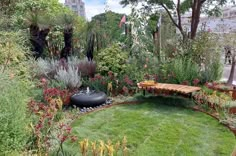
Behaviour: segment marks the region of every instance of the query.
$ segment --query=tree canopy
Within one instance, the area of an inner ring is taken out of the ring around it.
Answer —
[[[199,22],[201,13],[206,13],[209,15],[219,15],[220,11],[219,7],[227,3],[228,2],[234,2],[234,0],[182,0],[184,1],[177,0],[176,4],[175,1],[171,0],[141,0],[143,1],[141,2],[146,2],[147,5],[144,7],[149,8],[153,8],[153,6],[156,6],[161,7],[166,11],[174,25],[176,26],[184,38],[190,37],[188,38],[194,39],[196,35],[197,29]],[[189,10],[191,13],[191,26],[190,35],[188,36],[187,32],[184,31],[181,18],[184,13],[188,12]],[[137,4],[141,1],[139,0],[122,0],[120,3],[124,6],[128,5],[129,4]]]
[[[115,13],[111,11],[107,11],[104,13],[99,14],[95,16],[94,16],[89,24],[88,32],[89,31],[95,33],[96,37],[97,46],[97,50],[104,48],[112,44],[112,42],[117,41],[121,41],[124,39],[124,35],[123,37],[122,34],[123,29],[118,26],[121,19],[123,15],[118,13]]]

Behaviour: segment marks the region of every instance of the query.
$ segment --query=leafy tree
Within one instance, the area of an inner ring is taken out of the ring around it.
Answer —
[[[88,23],[87,28],[87,32],[86,36],[87,36],[86,42],[87,40],[86,47],[86,54],[89,61],[91,61],[93,58],[93,54],[94,50],[98,51],[107,47],[115,42],[120,41],[121,39],[122,30],[118,27],[119,22],[122,16],[122,15],[108,10],[104,13],[102,13],[93,17],[91,21],[91,22]]]
[[[133,8],[132,7],[132,11],[130,17],[129,15],[129,20],[132,24],[132,32],[130,36],[131,36],[131,43],[130,56],[133,56],[137,58],[140,57],[142,57],[147,54],[152,53],[154,48],[153,46],[152,31],[151,25],[152,24],[148,25],[148,22],[151,21],[146,18],[146,13],[144,12],[143,11],[140,15],[140,10]]]
[[[41,0],[27,0],[20,3],[17,3],[16,20],[19,26],[22,27],[22,25],[27,24],[25,25],[29,26],[30,32],[30,41],[32,45],[32,51],[35,51],[34,56],[37,58],[41,56],[47,44],[46,38],[50,30],[49,26],[52,26],[57,16],[60,12],[60,11],[67,10],[56,0],[47,0],[49,1]]]
[[[89,27],[88,31],[92,31],[95,35],[96,47],[98,52],[101,48],[104,48],[110,45],[114,42],[118,41],[122,41],[124,36],[120,35],[122,34],[122,29],[118,27],[120,20],[123,15],[121,14],[115,13],[111,11],[106,11],[108,12],[102,13],[93,17],[90,23],[90,27]]]
[[[234,2],[234,0],[185,0],[181,2],[179,1],[181,0],[177,0],[177,4],[175,4],[173,0],[144,0],[142,1],[147,2],[147,6],[143,6],[148,9],[152,9],[154,5],[155,6],[159,6],[163,8],[166,11],[174,25],[176,26],[182,35],[184,39],[189,37],[193,40],[195,38],[199,22],[201,13],[206,13],[210,15],[219,15],[220,11],[219,7],[225,4],[229,1]],[[191,12],[191,29],[190,36],[184,31],[181,18],[183,13],[184,14],[190,10]],[[136,4],[141,1],[139,0],[121,0],[121,4],[125,6],[129,4]],[[174,19],[178,18],[177,19],[177,20]]]
[[[47,45],[46,39],[50,31],[53,26],[61,26],[63,30],[64,41],[65,45],[61,52],[61,58],[66,58],[72,50],[73,27],[75,23],[77,25],[75,27],[77,31],[79,26],[83,25],[77,23],[84,23],[84,21],[74,15],[74,13],[56,0],[27,0],[17,4],[17,15],[16,22],[21,26],[26,24],[30,29],[30,41],[33,46],[32,50],[36,52],[35,57],[37,58],[41,56]],[[56,50],[57,49],[59,50],[57,46]],[[47,48],[50,50],[51,48]]]
[[[170,19],[169,17],[168,19],[168,14],[164,13],[162,13],[161,24],[158,28],[157,25],[157,19],[161,18],[159,17],[161,16],[157,13],[152,13],[147,16],[151,16],[150,17],[148,21],[149,31],[151,31],[153,40],[154,48],[154,53],[159,55],[158,56],[159,60],[161,60],[161,58],[160,58],[162,54],[159,54],[161,50],[163,51],[164,49],[168,54],[169,50],[165,50],[166,49],[170,48],[168,44],[171,40],[173,40],[175,34],[175,30],[176,30],[173,24]],[[161,45],[160,43],[161,41]]]

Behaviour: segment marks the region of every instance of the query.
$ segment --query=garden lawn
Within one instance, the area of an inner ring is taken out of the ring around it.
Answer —
[[[173,100],[173,105],[170,104],[170,100],[167,98],[156,99],[148,100],[140,104],[116,106],[86,115],[78,119],[72,124],[73,130],[73,134],[77,135],[81,139],[88,138],[90,141],[101,140],[107,141],[109,138],[114,143],[126,136],[128,141],[129,155],[134,156],[169,156],[173,155],[178,156],[216,156],[220,155],[225,156],[229,156],[232,152],[235,146],[235,137],[229,130],[213,118],[200,112],[196,112],[186,108],[178,106],[178,101]],[[69,148],[75,152],[79,150],[79,146],[71,146],[67,143],[67,149]],[[184,100],[188,103],[192,103],[188,100]]]

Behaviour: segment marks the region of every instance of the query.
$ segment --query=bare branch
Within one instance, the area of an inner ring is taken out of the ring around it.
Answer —
[[[173,23],[178,29],[179,27],[177,23],[176,23],[170,12],[166,6],[162,3],[161,4],[161,5],[165,10]]]
[[[168,9],[163,3],[159,4],[164,8],[171,20],[174,25],[178,28],[181,33],[184,39],[186,37],[183,31],[181,23],[181,18],[180,20],[181,17],[180,12],[179,10],[178,17],[178,25],[176,22]],[[177,0],[179,1],[181,0]],[[178,6],[177,7],[178,9]],[[180,9],[180,6],[179,7]]]

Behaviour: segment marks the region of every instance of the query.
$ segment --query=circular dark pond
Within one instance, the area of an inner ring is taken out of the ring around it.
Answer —
[[[72,105],[76,105],[78,107],[95,107],[105,103],[107,99],[107,97],[105,93],[100,91],[90,90],[92,91],[84,90],[83,91],[79,91],[81,92],[75,94],[71,96],[71,103]]]

